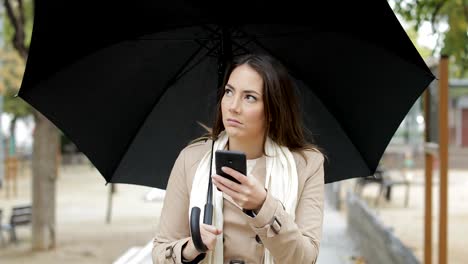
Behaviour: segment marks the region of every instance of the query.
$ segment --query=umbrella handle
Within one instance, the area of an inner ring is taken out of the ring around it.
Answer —
[[[200,213],[201,211],[199,207],[193,207],[191,211],[190,222],[190,228],[192,240],[195,247],[200,253],[204,253],[208,251],[208,249],[202,240],[200,230]],[[204,223],[209,222],[211,222],[211,218],[210,221],[207,221],[206,217],[204,217]],[[205,205],[205,214],[207,210],[207,205]]]
[[[208,251],[208,249],[204,243],[201,237],[200,228],[200,215],[201,209],[198,207],[194,207],[191,209],[190,222],[190,228],[192,240],[195,247],[200,253],[204,253]],[[211,173],[213,152],[214,144],[214,140],[212,143],[212,148],[210,162],[210,172],[209,177],[207,198],[207,202],[204,207],[204,216],[203,223],[210,225],[212,224],[213,209],[212,198],[212,190]]]

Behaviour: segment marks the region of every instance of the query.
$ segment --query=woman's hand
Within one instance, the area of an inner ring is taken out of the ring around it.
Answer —
[[[244,209],[251,210],[259,210],[262,206],[266,198],[267,193],[263,185],[254,177],[248,177],[228,167],[222,167],[223,171],[238,180],[242,184],[239,184],[223,177],[218,175],[212,175],[213,182],[220,190],[231,197],[238,205]]]
[[[200,224],[200,232],[202,240],[205,245],[208,249],[209,251],[214,249],[214,248],[216,244],[217,235],[221,234],[222,230],[215,227],[216,226],[204,224]],[[190,239],[185,247],[182,252],[183,258],[189,261],[190,261],[196,258],[200,253],[195,247],[192,239]]]

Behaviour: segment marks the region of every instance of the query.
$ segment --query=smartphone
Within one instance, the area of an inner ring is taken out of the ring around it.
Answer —
[[[216,174],[217,174],[230,180],[240,184],[241,183],[231,176],[227,174],[220,169],[223,167],[229,167],[245,175],[246,175],[246,157],[245,153],[239,151],[225,150],[216,150],[215,155]]]

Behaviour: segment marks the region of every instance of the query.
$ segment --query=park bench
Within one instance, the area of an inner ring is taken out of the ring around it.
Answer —
[[[374,174],[370,176],[358,178],[355,187],[355,192],[361,196],[363,189],[366,185],[374,183],[379,185],[379,190],[378,194],[375,198],[374,202],[375,206],[378,206],[380,200],[384,195],[387,202],[391,200],[392,187],[402,185],[406,187],[405,194],[405,201],[404,203],[405,207],[408,207],[409,199],[409,195],[410,181],[403,174],[398,178],[392,178],[388,173],[383,167],[379,166]]]
[[[29,225],[32,221],[32,206],[28,205],[26,206],[16,206],[12,208],[12,212],[10,218],[10,220],[8,224],[2,225],[1,229],[6,231],[9,232],[10,236],[10,242],[14,242],[16,243],[18,241],[16,233],[16,227],[19,226]],[[3,241],[3,237],[2,235],[2,239]]]

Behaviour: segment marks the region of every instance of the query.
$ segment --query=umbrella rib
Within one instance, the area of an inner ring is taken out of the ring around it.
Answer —
[[[171,86],[170,85],[175,82],[202,62],[205,58],[209,56],[221,45],[218,41],[213,47],[209,49],[206,55],[200,59],[190,67],[183,72],[178,72],[175,76],[175,77],[171,79],[172,80],[168,82],[169,85],[165,87]],[[213,34],[211,36],[218,34],[219,36],[219,28],[215,29],[211,29],[211,28],[205,25],[201,26]],[[244,47],[240,44],[235,41],[231,42],[238,47],[235,51],[242,49],[243,51],[248,53],[249,51],[248,49]],[[207,43],[215,38],[211,38],[204,42]],[[203,46],[204,47],[208,49],[209,48],[206,44],[202,44]],[[245,43],[248,43],[252,41],[253,40],[250,40]],[[181,68],[183,69],[188,63]]]
[[[316,33],[316,31],[309,29],[305,30],[299,30],[291,32],[287,32],[275,34],[252,35],[247,34],[245,31],[238,30],[248,36],[249,36],[253,37],[251,38],[257,40],[260,38],[284,37],[295,36],[296,36],[312,32]],[[413,62],[403,58],[394,52],[389,50],[385,48],[386,51],[394,55],[408,63],[413,65],[419,68],[417,64]],[[364,42],[377,48],[384,48],[375,45],[375,44],[369,41],[362,38],[358,38],[359,40]],[[429,76],[435,78],[435,77],[431,72],[426,69],[424,73]],[[341,32],[347,34],[349,32],[343,31]],[[409,39],[408,35],[407,38]]]
[[[210,28],[208,25],[204,24],[200,26],[202,27],[201,28],[205,29],[207,31],[212,33],[213,34],[217,34],[219,37],[219,30],[222,28],[218,27],[214,29]]]
[[[246,45],[252,42],[254,40],[250,39],[248,40],[244,43],[240,44],[237,44],[237,42],[233,41],[234,44],[235,42],[238,46],[237,48],[233,50],[233,53],[236,52],[241,49],[248,52],[249,51],[245,48],[245,44]]]
[[[256,35],[254,36],[258,39],[264,38],[279,37],[285,37],[310,32],[312,32],[312,30],[308,30],[306,31],[300,31],[284,33],[276,34],[272,34]],[[189,42],[193,41],[193,38],[157,38],[145,37],[141,37],[137,39],[140,40],[155,40],[174,41],[185,41]],[[196,40],[212,40],[209,38],[199,38]],[[214,33],[214,29],[208,29],[213,33]],[[237,38],[233,35],[233,39]]]
[[[158,104],[159,101],[163,96],[166,92],[170,86],[196,66],[202,62],[207,57],[218,47],[219,47],[219,43],[216,45],[207,52],[204,56],[188,69],[180,74],[181,71],[179,70],[166,84],[164,88],[153,104],[153,107],[150,109],[154,109],[154,106]],[[183,65],[180,69],[184,69],[185,66],[189,64],[192,59],[200,53],[200,51],[205,47],[201,46],[183,63]],[[121,160],[117,163],[117,167],[113,170],[112,176],[109,182],[112,182],[112,179],[120,164],[125,154],[119,159]],[[128,150],[133,143],[134,139],[128,143],[128,144],[124,153],[127,153]],[[136,131],[140,131],[142,127],[145,122],[142,122]],[[150,114],[150,112],[149,112],[144,119],[146,121],[148,118]],[[211,41],[211,39],[210,39],[205,42]]]
[[[164,89],[161,95],[162,96],[166,91],[169,87],[171,85],[181,78],[202,62],[206,59],[206,57],[210,56],[213,51],[217,48],[219,47],[219,43],[212,48],[202,57],[196,62],[184,71],[183,72],[179,71],[173,78],[169,80]],[[158,100],[159,102],[159,97]]]
[[[237,49],[235,49],[234,48],[233,53],[238,51],[241,50],[245,52],[245,53],[249,53],[250,51],[246,48],[240,44],[239,44],[235,41],[233,41],[231,42],[237,46]]]
[[[210,50],[211,48],[207,45],[205,44],[208,42],[212,40],[213,39],[208,39],[208,40],[204,42],[206,43],[201,43],[203,42],[199,40],[201,39],[196,39],[195,42],[199,45],[200,45],[201,48],[204,48]]]
[[[381,49],[384,50],[390,54],[393,55],[403,61],[420,69],[428,76],[432,78],[436,78],[435,77],[429,69],[426,63],[423,64],[427,67],[424,70],[414,62],[402,57],[398,54],[395,52],[383,47],[379,46],[378,46],[374,43],[365,39],[357,37],[357,39],[370,45],[377,49]],[[405,34],[409,42],[411,43],[411,41],[408,36],[409,35]]]
[[[194,53],[183,63],[182,67],[180,67],[179,71],[177,71],[174,76],[175,77],[170,78],[168,82],[166,84],[161,94],[161,96],[165,93],[169,86],[176,82],[177,80],[185,74],[185,72],[183,72],[183,70],[199,53],[203,48],[204,47],[199,47],[195,53]]]
[[[220,28],[214,29],[214,30],[204,25],[201,27],[204,28],[211,33],[207,39],[203,39],[205,40],[204,43],[201,43],[202,38],[201,40],[200,38],[196,39],[195,40],[196,43],[205,48],[208,50],[213,50],[207,44],[214,39],[216,39],[215,36],[218,36],[218,38],[220,34],[219,32]]]
[[[232,38],[232,43],[236,45],[238,47],[235,49],[233,49],[233,53],[239,51],[237,50],[242,50],[246,53],[247,53],[251,52],[244,46],[251,42],[254,40],[252,39],[247,39],[246,43],[240,44],[236,41],[233,39]],[[237,28],[237,32],[244,33],[238,29]],[[246,35],[249,37],[251,36]]]
[[[169,86],[176,82],[179,79],[198,65],[205,59],[205,57],[209,56],[213,50],[217,48],[220,45],[215,45],[214,47],[210,48],[206,44],[212,40],[214,35],[218,33],[212,32],[211,36],[203,43],[198,42],[200,41],[195,40],[196,43],[200,46],[194,54],[192,54],[180,68],[180,70],[173,76],[175,77],[170,78],[165,87],[162,93],[163,94],[165,93]],[[208,53],[187,69],[184,72],[184,70],[189,64],[203,49],[203,48],[208,49]]]
[[[238,51],[240,49],[244,50],[243,51],[248,53],[249,51],[248,49],[243,46],[251,41],[252,40],[248,40],[244,45],[241,44],[240,44],[232,38],[231,37],[232,44],[236,45],[237,47],[237,49],[233,50],[233,52]],[[218,34],[219,35],[218,31],[219,27],[215,30],[206,25],[201,26],[207,30],[207,31]],[[237,32],[244,33],[237,28],[236,28]]]

